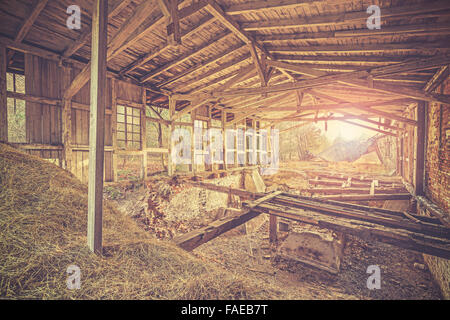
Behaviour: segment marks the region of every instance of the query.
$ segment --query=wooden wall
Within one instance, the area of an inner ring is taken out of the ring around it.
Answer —
[[[25,54],[25,75],[26,95],[30,96],[55,99],[58,103],[49,104],[26,100],[26,131],[27,145],[21,146],[29,153],[47,159],[56,159],[55,163],[62,165],[63,161],[62,116],[62,104],[64,75],[64,70],[57,62],[51,61],[29,54]],[[88,182],[89,127],[90,83],[88,82],[72,99],[71,118],[71,171],[83,182]],[[115,119],[112,118],[113,102],[113,83],[115,83],[115,95],[122,104],[138,105],[142,106],[144,90],[140,87],[129,83],[108,78],[107,83],[107,106],[105,118],[105,181],[114,181],[113,145]],[[69,72],[71,82],[81,70],[72,68]]]

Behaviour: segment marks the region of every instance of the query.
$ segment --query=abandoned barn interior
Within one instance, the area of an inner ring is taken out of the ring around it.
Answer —
[[[78,214],[62,219],[65,237],[71,225],[84,226],[77,241],[98,254],[92,259],[113,256],[120,233],[129,238],[120,242],[121,247],[138,241],[145,233],[177,249],[177,264],[190,263],[191,255],[230,270],[245,260],[247,271],[262,281],[284,282],[291,295],[247,294],[244,298],[450,298],[450,2],[446,0],[4,0],[0,2],[0,180],[2,185],[0,297],[121,297],[121,298],[205,298],[199,291],[191,295],[180,289],[172,294],[144,294],[146,279],[123,280],[102,296],[92,284],[97,273],[84,272],[91,263],[77,253],[83,274],[92,274],[90,286],[78,296],[60,283],[52,294],[39,288],[49,286],[37,270],[25,285],[15,271],[21,263],[31,263],[32,248],[21,254],[13,250],[17,233],[6,231],[23,222],[25,231],[31,225],[25,219],[8,220],[24,206],[45,215],[49,222],[54,208],[69,212],[69,202]],[[30,188],[43,195],[51,191],[56,200],[64,188],[75,188],[86,195],[77,206],[73,199],[63,204],[39,205],[44,200]],[[366,287],[368,265],[380,265],[382,274],[396,271],[401,274],[372,291]],[[328,287],[341,285],[346,274],[358,274],[360,291],[340,291],[333,295]],[[373,133],[363,139],[325,139],[330,130]],[[110,202],[138,223],[139,232],[121,220],[111,222]],[[302,278],[293,282],[276,275],[321,274],[315,281]],[[20,243],[37,241],[43,234],[59,234],[60,231],[30,231],[36,237]],[[180,226],[194,214],[200,223]],[[149,262],[155,259],[156,249],[147,249]],[[234,298],[235,294],[206,296],[206,298]],[[73,247],[67,239],[57,252]],[[11,190],[30,190],[16,197]],[[29,261],[13,262],[25,255]],[[123,272],[137,278],[139,272]],[[68,171],[65,182],[57,180]]]

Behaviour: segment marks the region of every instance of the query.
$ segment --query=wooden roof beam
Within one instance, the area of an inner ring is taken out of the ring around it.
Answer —
[[[368,105],[358,104],[357,109],[363,109],[368,112],[389,119],[394,120],[412,125],[418,125],[416,121],[408,118],[396,115],[391,112],[385,112],[374,109],[373,106],[380,106],[385,104],[383,103],[378,103],[375,105]],[[333,96],[328,95],[316,90],[308,90],[308,92],[317,97],[327,99],[334,102],[343,104],[350,103],[349,101]],[[403,104],[412,101],[408,99],[398,99],[396,100],[392,100],[385,103],[399,104]]]
[[[141,83],[144,83],[150,80],[164,72],[182,63],[203,51],[208,49],[212,46],[218,41],[225,39],[233,34],[229,31],[226,32],[214,37],[193,51],[188,52],[166,64],[165,64],[141,77],[140,80]]]
[[[259,35],[254,35],[255,40],[264,42],[281,41],[302,40],[306,41],[315,40],[334,40],[342,38],[349,38],[368,37],[407,33],[414,33],[414,35],[442,35],[450,33],[450,24],[446,22],[447,23],[438,23],[430,25],[421,24],[415,25],[388,26],[384,26],[380,29],[376,29],[372,30],[365,28],[350,30],[333,31],[313,32],[291,33],[287,34]]]
[[[136,9],[132,16],[126,21],[122,25],[119,30],[112,39],[108,42],[107,55],[107,61],[111,60],[116,55],[122,51],[130,42],[134,42],[137,36],[136,31],[142,24],[144,21],[148,21],[153,29],[155,19],[149,19],[149,12],[153,11],[154,2],[151,0],[144,0]],[[91,63],[89,62],[81,72],[74,79],[64,94],[64,99],[69,99],[75,95],[90,79],[90,69]]]
[[[444,81],[448,78],[450,69],[450,65],[445,65],[447,66],[442,66],[432,77],[425,85],[423,89],[427,92],[431,92],[437,87]]]
[[[365,10],[319,16],[283,19],[275,21],[267,21],[247,22],[240,24],[243,30],[265,30],[285,28],[312,27],[317,26],[339,25],[346,24],[358,21],[365,22],[369,16]],[[438,1],[428,2],[426,6],[422,4],[412,5],[407,5],[388,8],[381,8],[384,21],[387,17],[399,16],[408,16],[415,15],[416,18],[424,14],[428,17],[432,15],[438,16],[442,15],[442,11],[450,10],[450,2],[443,0]]]
[[[341,77],[340,79],[336,78],[333,80],[352,86],[361,87],[383,92],[392,93],[397,94],[415,99],[426,101],[436,101],[442,103],[450,103],[450,97],[443,95],[427,93],[423,91],[397,86],[387,85],[380,83],[374,83],[372,88],[366,80],[354,80],[349,78]],[[278,68],[287,68],[295,72],[298,72],[311,78],[324,77],[331,77],[324,72],[305,67],[294,66],[286,63],[273,61],[268,61],[268,64]],[[357,75],[357,73],[353,72],[342,75]],[[371,72],[378,69],[371,69]]]
[[[148,53],[142,56],[120,71],[119,74],[122,75],[129,73],[135,69],[140,67],[172,47],[172,46],[168,40],[160,46]],[[181,30],[181,40],[189,37],[194,33],[198,31],[198,29],[202,28],[208,25],[213,22],[214,22],[214,18],[210,16],[206,16],[200,20],[199,24],[191,27],[185,30]]]
[[[399,135],[388,131],[387,131],[375,128],[361,124],[346,120],[341,120],[341,119],[337,121],[339,121],[350,124],[356,126],[357,126],[370,130],[374,131],[387,135],[396,137]]]
[[[253,37],[241,28],[241,26],[227,15],[217,3],[213,0],[208,0],[208,4],[206,8],[209,12],[217,18],[220,22],[234,33],[238,37],[244,42],[248,44],[252,45],[263,53],[268,57],[272,59],[271,55],[262,45],[255,41]],[[293,80],[292,76],[288,72],[284,70],[282,71],[289,79]]]
[[[276,9],[286,9],[297,8],[303,6],[307,6],[313,3],[321,3],[326,2],[326,4],[342,3],[342,1],[336,0],[264,0],[254,1],[253,1],[226,6],[224,10],[228,15],[238,15],[247,13],[251,13],[268,11]]]
[[[28,33],[34,23],[41,12],[45,7],[48,2],[48,0],[37,0],[39,1],[35,1],[35,4],[27,18],[25,19],[23,23],[20,27],[14,39],[15,42],[18,43],[22,42],[25,37]]]
[[[381,52],[402,50],[417,51],[422,51],[428,49],[450,49],[450,43],[447,41],[442,41],[440,42],[415,42],[395,43],[373,44],[343,45],[333,45],[311,46],[280,46],[268,45],[266,47],[269,52],[283,52],[304,53],[337,53],[341,52],[350,53],[360,53]]]
[[[162,87],[167,85],[191,74],[192,73],[202,69],[203,68],[210,65],[210,64],[218,62],[222,60],[229,55],[240,49],[246,45],[238,44],[240,45],[233,46],[227,49],[223,52],[206,60],[199,64],[185,71],[180,74],[170,78],[157,86]],[[243,59],[245,60],[249,58],[251,54],[246,54]],[[216,72],[211,73],[210,75],[221,71],[222,66],[220,66]],[[203,75],[209,74],[208,72]]]
[[[65,49],[62,55],[65,58],[72,56],[74,54],[90,40],[91,36],[91,30],[89,29],[84,32],[72,43]],[[116,0],[108,9],[108,20],[115,16],[126,7],[127,7],[132,0]]]
[[[264,88],[267,84],[266,79],[265,73],[266,75],[266,71],[264,68],[264,71],[260,61],[260,60],[256,51],[255,47],[253,43],[248,44],[250,51],[254,65],[258,74],[260,78],[262,88],[263,86]]]

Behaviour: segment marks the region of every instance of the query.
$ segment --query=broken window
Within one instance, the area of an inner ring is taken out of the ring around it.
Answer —
[[[141,117],[140,110],[141,109],[127,106],[119,105],[117,107],[117,144],[119,148],[122,148],[138,150],[141,149]]]
[[[14,143],[26,143],[26,104],[25,100],[13,98],[7,98],[7,108],[8,130],[8,141]],[[7,91],[25,94],[25,76],[20,74],[14,73],[7,73]]]

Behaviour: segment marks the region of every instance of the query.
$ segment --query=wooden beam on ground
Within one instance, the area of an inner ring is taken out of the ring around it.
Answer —
[[[102,217],[103,195],[104,155],[105,115],[107,91],[106,71],[107,43],[107,4],[108,0],[95,0],[92,18],[92,29],[91,74],[90,102],[89,151],[89,171],[88,194],[88,228],[87,232],[88,246],[91,251],[102,254]]]
[[[8,142],[8,120],[7,115],[8,117],[7,98],[7,81],[6,77],[7,67],[7,53],[5,45],[0,45],[0,142]]]
[[[190,251],[194,249],[202,244],[207,242],[232,229],[254,218],[260,214],[254,211],[243,211],[243,212],[234,216],[230,216],[219,219],[213,222],[202,228],[193,231],[175,238],[173,240],[176,245],[186,250]]]

